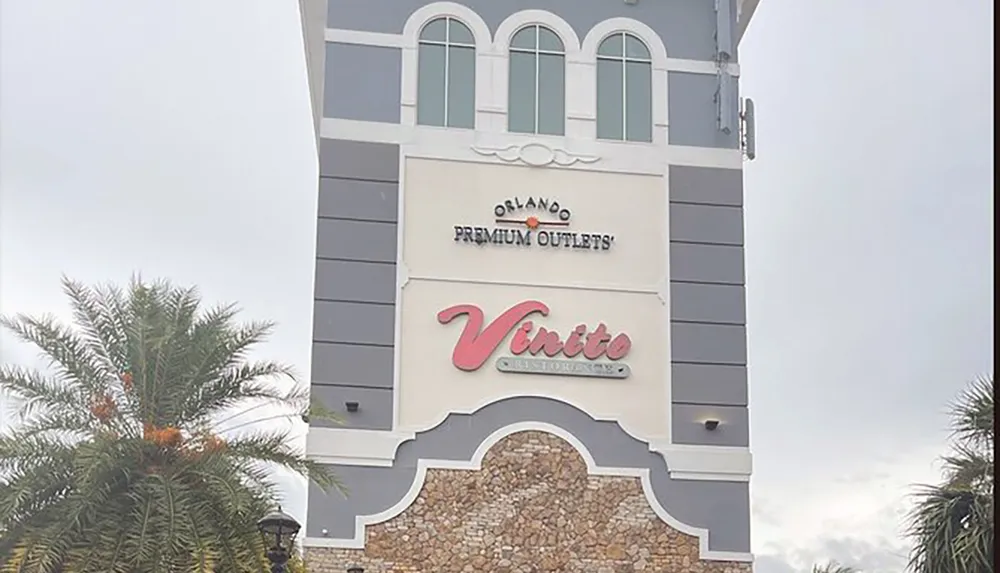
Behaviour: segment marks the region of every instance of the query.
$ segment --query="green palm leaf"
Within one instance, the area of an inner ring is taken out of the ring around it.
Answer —
[[[0,317],[0,323],[22,340],[36,345],[52,366],[44,373],[13,366],[0,366],[0,390],[16,399],[18,424],[0,435],[0,571],[31,573],[88,573],[207,572],[259,573],[265,567],[264,548],[255,527],[256,520],[276,505],[276,490],[270,471],[278,465],[303,474],[324,489],[339,485],[324,467],[312,462],[292,445],[290,430],[261,429],[246,418],[308,420],[310,416],[329,417],[327,409],[310,402],[308,391],[296,383],[290,367],[276,362],[250,360],[251,353],[274,329],[269,322],[236,323],[237,308],[229,305],[205,309],[196,289],[175,287],[166,281],[145,282],[135,277],[125,290],[112,286],[89,287],[65,278],[63,286],[72,307],[73,325],[63,324],[51,317]]]
[[[943,457],[945,478],[943,484],[919,486],[915,495],[917,503],[909,516],[907,534],[914,543],[908,568],[915,573],[991,573],[995,572],[994,557],[995,522],[994,515],[994,391],[992,375],[975,380],[951,407],[953,438],[952,453]]]

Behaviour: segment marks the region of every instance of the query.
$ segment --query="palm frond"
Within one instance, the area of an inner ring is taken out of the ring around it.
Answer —
[[[915,543],[908,567],[916,573],[938,573],[942,571],[953,571],[957,573],[985,573],[992,570],[994,533],[993,524],[993,499],[968,490],[953,489],[939,486],[921,486],[916,494],[917,501],[910,515],[907,532]]]
[[[957,440],[979,446],[987,446],[992,448],[994,442],[995,420],[995,412],[993,375],[991,374],[974,380],[951,406],[952,430]]]
[[[232,412],[244,412],[266,406],[293,420],[330,414],[308,398],[308,388],[297,383],[290,367],[275,362],[250,360],[250,351],[272,332],[272,322],[236,323],[236,306],[224,305],[203,309],[197,289],[176,287],[167,281],[146,282],[136,275],[125,289],[109,286],[91,287],[63,278],[63,288],[69,299],[74,323],[66,326],[50,316],[0,318],[0,323],[22,340],[35,344],[49,360],[53,371],[45,374],[14,366],[0,366],[0,387],[21,402],[18,424],[0,435],[0,571],[26,573],[173,573],[177,571],[258,573],[265,568],[264,550],[255,526],[257,519],[275,505],[277,493],[271,472],[277,465],[303,474],[323,488],[340,485],[327,468],[313,462],[294,446],[290,432],[224,432],[219,421]]]
[[[908,568],[914,573],[994,573],[994,459],[994,390],[991,375],[974,380],[952,406],[952,426],[954,442],[950,453],[943,457],[945,472],[944,484],[933,486],[919,486],[915,494],[916,502],[908,517],[906,534],[913,542]]]

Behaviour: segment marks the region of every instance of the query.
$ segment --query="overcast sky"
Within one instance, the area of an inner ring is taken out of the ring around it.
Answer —
[[[993,4],[986,0],[763,0],[741,47],[742,93],[757,103],[758,159],[746,166],[746,226],[752,422],[754,542],[758,573],[802,571],[812,560],[834,558],[877,572],[898,571],[906,549],[898,534],[908,484],[935,479],[934,457],[944,451],[945,406],[967,380],[992,369],[993,357],[993,30]],[[0,0],[0,312],[65,312],[60,273],[87,281],[126,281],[133,270],[200,286],[208,301],[239,301],[249,318],[273,318],[281,325],[265,353],[308,371],[317,171],[297,10],[293,0],[144,1]],[[4,339],[3,360],[28,361],[33,353]],[[296,514],[301,515],[304,493],[294,484],[289,495]]]

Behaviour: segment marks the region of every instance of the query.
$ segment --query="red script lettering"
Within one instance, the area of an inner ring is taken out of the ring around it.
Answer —
[[[517,356],[527,352],[532,355],[543,354],[552,357],[561,354],[569,359],[582,353],[587,360],[595,360],[605,355],[609,360],[619,360],[627,355],[631,347],[631,340],[626,333],[611,336],[602,322],[588,334],[586,324],[578,324],[564,340],[558,333],[539,326],[534,336],[530,336],[535,327],[533,322],[525,319],[533,314],[549,315],[549,307],[542,302],[529,300],[517,304],[500,315],[484,328],[484,313],[478,306],[466,304],[456,305],[440,311],[437,317],[440,324],[447,324],[459,316],[467,315],[468,319],[453,350],[452,361],[457,368],[466,371],[474,371],[480,368],[509,334],[514,331],[509,350]]]

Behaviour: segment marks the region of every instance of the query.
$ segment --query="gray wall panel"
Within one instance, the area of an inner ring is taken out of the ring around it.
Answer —
[[[315,426],[374,430],[391,430],[392,422],[393,399],[391,389],[359,388],[336,386],[313,385],[310,393],[327,408],[335,412],[339,418],[340,424],[318,421]],[[357,412],[347,412],[345,404],[348,402],[356,402],[360,405]]]
[[[398,183],[391,183],[327,177],[322,177],[320,181],[318,205],[319,217],[334,217],[384,222],[396,222],[398,217]]]
[[[326,44],[324,104],[324,117],[340,118],[354,120],[399,123],[400,115],[401,50],[394,48],[345,44],[330,42]]]
[[[397,224],[361,221],[328,219],[319,219],[317,233],[317,257],[354,260],[361,261],[395,263],[397,247]]]
[[[393,381],[394,352],[393,347],[352,345],[321,342],[314,342],[312,353],[312,384],[333,385],[340,385],[392,389]]]
[[[319,341],[392,346],[394,341],[394,321],[395,315],[393,306],[340,302],[315,301],[314,340]]]
[[[747,360],[746,331],[745,326],[672,322],[671,327],[671,357],[673,362],[682,362],[745,365]]]
[[[747,408],[740,406],[722,406],[674,404],[672,418],[672,439],[675,444],[744,447],[749,446],[749,421]],[[704,422],[709,419],[720,420],[720,425],[712,432],[705,428]]]
[[[718,109],[715,98],[719,87],[719,80],[716,75],[674,72],[668,72],[668,98],[669,144],[676,145],[735,149],[739,148],[739,130],[735,127],[728,135],[718,129]],[[731,95],[730,108],[737,106],[738,92],[735,88]],[[733,86],[737,85],[739,81],[733,78]]]
[[[317,260],[315,295],[316,299],[394,304],[396,293],[396,269],[394,264],[333,260]]]
[[[325,138],[320,141],[320,177],[337,177],[372,181],[399,182],[399,146],[394,144],[351,141]]]
[[[671,283],[671,319],[678,321],[738,324],[745,324],[746,315],[745,290],[744,286],[685,283],[675,283]]]
[[[712,60],[715,54],[715,41],[716,17],[713,2],[682,0],[641,1],[634,5],[627,5],[621,1],[595,0],[576,0],[570,5],[564,0],[509,0],[502,2],[491,0],[461,0],[461,4],[468,6],[478,14],[493,31],[507,17],[515,12],[527,9],[542,9],[558,14],[572,26],[581,40],[594,25],[609,18],[624,17],[636,19],[656,30],[671,57],[702,60]],[[401,33],[407,17],[418,8],[426,4],[428,0],[337,0],[330,3],[328,14],[328,27],[388,33]],[[734,30],[736,8],[731,10]]]
[[[726,246],[683,243],[670,243],[670,277],[672,281],[699,282],[742,285],[745,281],[743,248],[738,246]]]
[[[322,529],[328,529],[330,538],[353,538],[355,516],[374,514],[394,505],[408,490],[413,482],[418,459],[469,460],[484,439],[498,429],[517,422],[530,421],[546,422],[561,427],[581,440],[599,466],[649,469],[652,489],[658,501],[672,515],[683,522],[710,530],[710,550],[750,552],[749,505],[748,483],[677,480],[670,478],[662,456],[649,451],[649,445],[630,437],[616,423],[596,421],[585,413],[562,402],[542,398],[522,397],[503,400],[489,405],[470,415],[453,413],[440,425],[400,445],[392,468],[345,466],[335,466],[334,470],[344,482],[351,494],[347,497],[335,492],[327,494],[315,488],[310,489],[306,535],[320,538]],[[726,426],[719,435],[737,442],[736,431]],[[739,416],[737,407],[733,415],[723,419],[730,420]]]
[[[706,364],[673,363],[671,370],[671,396],[674,403],[744,406],[748,405],[748,391],[747,368],[743,366]]]
[[[699,242],[716,244],[743,245],[743,210],[739,207],[683,204],[673,203],[670,206],[670,236],[673,241]]]
[[[743,169],[721,169],[671,165],[669,169],[669,195],[670,201],[705,204],[743,206]]]

